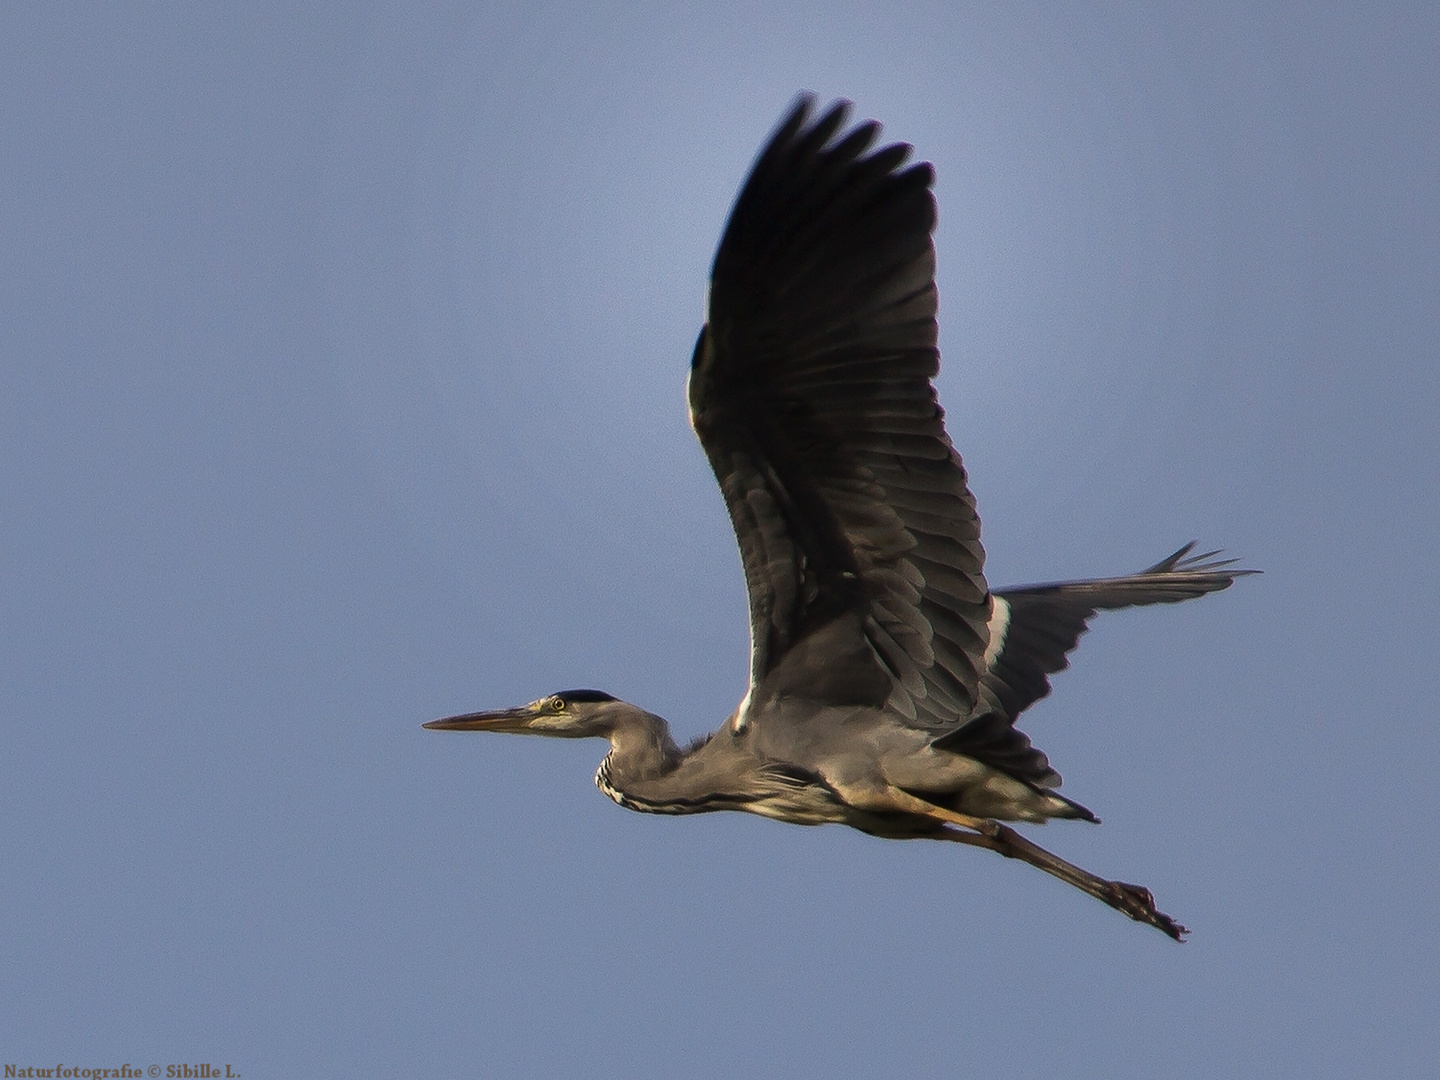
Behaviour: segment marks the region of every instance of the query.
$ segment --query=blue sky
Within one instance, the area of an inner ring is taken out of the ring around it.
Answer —
[[[767,3],[687,4],[7,4],[0,13],[0,954],[0,1060],[22,1066],[227,1062],[246,1076],[1102,1076],[1431,1077],[1440,1059],[1436,760],[1440,280],[1440,10],[1431,5]],[[424,720],[596,685],[667,716],[682,738],[718,724],[744,693],[746,632],[740,564],[715,484],[686,424],[682,389],[716,239],[752,157],[798,89],[847,98],[936,165],[943,402],[979,501],[993,584],[1134,571],[1194,537],[1266,572],[1198,604],[1103,617],[1026,727],[1104,826],[1052,823],[1036,839],[1095,872],[1143,883],[1195,933],[1182,948],[1029,868],[974,851],[721,815],[677,821],[622,812],[590,784],[603,744],[423,732]]]

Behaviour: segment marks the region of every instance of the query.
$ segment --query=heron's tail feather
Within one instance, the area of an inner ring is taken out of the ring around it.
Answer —
[[[1062,778],[1050,765],[1046,756],[1002,714],[991,712],[972,719],[957,729],[932,740],[931,749],[959,755],[986,766],[1009,780],[996,777],[977,785],[969,784],[962,804],[951,808],[959,811],[1010,820],[1042,821],[1053,818],[1080,819],[1098,823],[1098,818],[1085,806],[1057,793]]]

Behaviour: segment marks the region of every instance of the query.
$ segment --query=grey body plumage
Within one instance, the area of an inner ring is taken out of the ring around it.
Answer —
[[[663,719],[597,690],[566,691],[515,709],[460,715],[425,725],[435,729],[508,731],[610,740],[596,784],[622,807],[667,815],[738,809],[798,824],[841,823],[881,837],[944,839],[983,847],[1029,862],[1180,940],[1185,931],[1140,887],[1099,878],[1037,847],[1001,821],[1097,820],[1089,810],[1057,793],[1061,778],[1014,723],[1041,696],[1097,611],[1184,600],[1227,588],[1243,571],[1188,546],[1137,575],[991,591],[985,582],[979,520],[960,458],[949,441],[932,382],[938,368],[931,166],[904,166],[909,146],[872,147],[879,126],[869,121],[844,132],[845,102],[812,118],[812,100],[799,100],[757,160],[730,216],[713,267],[708,320],[695,347],[689,383],[690,418],[718,480],[741,550],[750,607],[750,685],[741,703],[715,734],[686,749],[676,746]]]

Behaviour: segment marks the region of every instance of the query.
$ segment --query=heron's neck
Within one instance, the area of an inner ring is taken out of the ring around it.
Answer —
[[[606,759],[614,783],[637,782],[657,778],[674,770],[685,756],[670,736],[667,721],[653,714],[637,710],[623,716],[609,733],[611,749]]]
[[[685,752],[671,740],[666,722],[650,714],[629,717],[610,734],[611,750],[599,767],[595,779],[601,791],[623,807],[643,812],[669,814],[692,814],[731,807],[710,797],[709,785],[704,782],[703,751]]]

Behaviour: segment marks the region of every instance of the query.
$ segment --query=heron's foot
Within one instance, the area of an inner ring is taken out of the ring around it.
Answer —
[[[1113,907],[1137,921],[1144,922],[1157,928],[1178,942],[1182,942],[1189,929],[1158,909],[1150,890],[1142,886],[1116,881],[1106,882],[1109,896],[1103,898]]]

